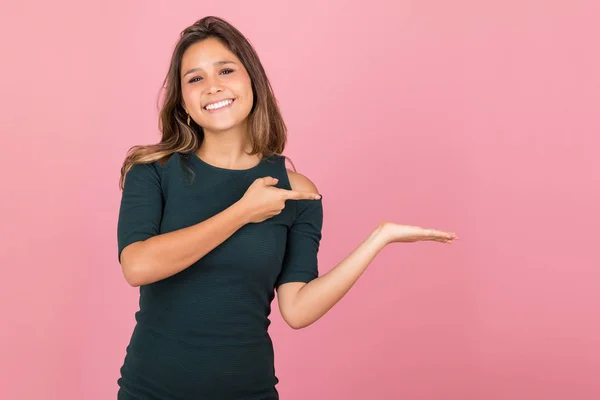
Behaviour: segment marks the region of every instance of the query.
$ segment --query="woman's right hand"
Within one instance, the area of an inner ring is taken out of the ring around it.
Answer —
[[[238,202],[245,212],[250,223],[258,223],[270,218],[281,213],[285,206],[286,200],[317,200],[322,197],[317,193],[305,192],[284,189],[273,187],[278,183],[278,178],[268,177],[263,177],[255,180],[249,187],[244,195]]]

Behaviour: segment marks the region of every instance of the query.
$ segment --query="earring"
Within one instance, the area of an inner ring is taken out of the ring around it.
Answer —
[[[187,125],[190,126],[190,116],[188,113],[187,120]]]

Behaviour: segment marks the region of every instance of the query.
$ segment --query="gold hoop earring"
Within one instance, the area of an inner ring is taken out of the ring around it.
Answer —
[[[190,126],[190,116],[188,113],[187,120],[187,125]]]

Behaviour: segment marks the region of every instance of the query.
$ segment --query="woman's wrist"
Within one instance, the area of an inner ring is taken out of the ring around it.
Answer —
[[[232,205],[229,208],[235,217],[235,218],[239,220],[241,226],[248,224],[251,220],[250,212],[249,211],[242,199],[240,199]]]
[[[380,222],[377,226],[370,234],[369,240],[378,243],[382,247],[386,246],[389,242],[389,236],[388,232],[386,228],[387,222]]]

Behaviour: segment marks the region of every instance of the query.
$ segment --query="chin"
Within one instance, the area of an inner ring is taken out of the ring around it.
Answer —
[[[242,123],[236,122],[227,122],[223,121],[223,123],[205,125],[203,128],[205,131],[214,132],[214,133],[230,131],[231,130],[239,127],[243,124]]]

